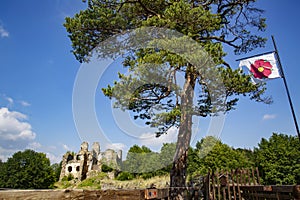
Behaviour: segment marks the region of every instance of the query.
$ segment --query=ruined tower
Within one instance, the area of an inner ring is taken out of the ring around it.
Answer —
[[[100,145],[98,141],[93,143],[91,151],[88,150],[89,146],[87,142],[83,142],[78,153],[77,154],[68,152],[63,156],[62,163],[62,168],[60,176],[60,181],[66,176],[72,175],[76,179],[81,181],[87,178],[93,172],[101,172],[101,165],[105,164],[113,168],[115,172],[118,171],[122,160],[122,151],[120,150],[117,152],[111,149],[101,152]],[[110,177],[114,177],[111,174]]]

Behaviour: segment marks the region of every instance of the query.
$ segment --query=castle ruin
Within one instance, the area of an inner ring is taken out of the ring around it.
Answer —
[[[119,170],[120,165],[122,161],[122,151],[120,150],[117,152],[111,149],[108,149],[104,152],[100,152],[100,146],[98,142],[94,142],[92,146],[92,150],[90,152],[87,147],[89,146],[87,142],[82,142],[80,150],[77,154],[69,152],[63,155],[62,163],[62,167],[60,175],[60,181],[66,176],[72,175],[76,179],[81,181],[87,178],[94,172],[102,172],[102,166],[105,165],[113,169],[113,172],[109,173],[110,178],[114,178],[115,173]]]

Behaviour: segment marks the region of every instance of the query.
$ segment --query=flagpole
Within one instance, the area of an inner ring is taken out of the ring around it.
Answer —
[[[292,114],[295,126],[299,140],[300,142],[300,134],[298,125],[294,109],[292,102],[292,101],[289,90],[288,88],[286,79],[284,74],[283,67],[282,67],[279,55],[275,40],[274,36],[272,34],[272,39],[275,51],[275,52],[278,62],[281,74],[281,76],[282,76],[286,91]]]

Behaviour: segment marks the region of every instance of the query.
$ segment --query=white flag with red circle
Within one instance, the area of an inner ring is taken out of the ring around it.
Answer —
[[[241,60],[239,65],[240,67],[245,66],[248,68],[252,75],[253,81],[256,82],[264,80],[272,79],[281,77],[280,73],[275,56],[275,53],[270,53],[264,55],[253,57],[247,59]]]

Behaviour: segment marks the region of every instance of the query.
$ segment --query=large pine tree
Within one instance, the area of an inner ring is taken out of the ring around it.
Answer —
[[[254,7],[255,0],[200,0],[196,1],[180,0],[86,0],[87,8],[71,18],[66,18],[65,26],[72,42],[74,56],[80,62],[88,61],[93,49],[97,47],[103,50],[104,46],[98,47],[99,44],[118,34],[126,34],[126,31],[146,27],[156,27],[157,29],[145,29],[154,31],[141,31],[146,37],[159,39],[156,43],[148,48],[142,47],[132,50],[133,44],[128,40],[119,45],[120,37],[116,37],[113,43],[105,43],[111,47],[124,48],[127,53],[123,65],[129,69],[129,74],[119,74],[119,80],[115,82],[113,86],[109,86],[103,90],[104,94],[111,98],[115,98],[119,107],[130,110],[135,114],[134,119],[144,119],[146,124],[158,128],[157,136],[164,134],[173,126],[179,127],[177,146],[172,169],[170,174],[171,190],[171,199],[178,199],[182,198],[186,180],[187,157],[192,131],[192,119],[194,115],[204,117],[221,112],[227,112],[236,106],[238,100],[237,95],[245,95],[257,101],[266,101],[260,97],[265,91],[264,85],[253,85],[249,77],[232,68],[224,59],[225,53],[223,49],[224,44],[231,47],[236,54],[246,53],[265,44],[265,39],[259,36],[259,32],[265,29],[265,20],[262,16],[263,10]],[[181,33],[174,38],[165,38],[168,33],[160,30],[171,30]],[[184,82],[180,88],[175,80],[179,73],[184,77]],[[193,43],[188,42],[192,40],[200,47],[197,51]],[[158,111],[153,111],[154,105],[160,105]],[[103,57],[109,55],[97,51]],[[112,53],[114,48],[109,48]],[[180,53],[184,49],[186,53]],[[135,90],[127,89],[131,87]]]

